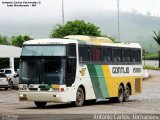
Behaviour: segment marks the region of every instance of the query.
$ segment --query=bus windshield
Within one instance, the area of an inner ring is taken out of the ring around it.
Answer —
[[[31,59],[27,60],[23,59],[21,61],[21,70],[20,83],[23,84],[62,84],[64,83],[65,73],[65,59],[59,58],[54,58],[52,59]]]

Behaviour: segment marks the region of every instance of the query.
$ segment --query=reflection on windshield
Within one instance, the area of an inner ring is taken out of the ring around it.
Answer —
[[[42,60],[41,65],[41,79],[42,83],[53,84],[53,80],[54,80],[54,84],[59,84],[63,82],[64,74],[65,73],[64,70],[64,60]]]
[[[53,59],[55,60],[49,59],[42,59],[38,60],[31,60],[33,61],[26,60],[22,61],[21,66],[22,67],[21,70],[21,83],[28,84],[42,84],[40,83],[47,84],[60,84],[64,83],[65,69],[65,59]]]

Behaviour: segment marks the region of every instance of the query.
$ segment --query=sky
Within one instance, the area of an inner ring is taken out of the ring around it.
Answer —
[[[8,27],[5,26],[14,26],[20,26],[22,25],[26,27],[26,26],[30,26],[34,27],[33,24],[45,24],[50,22],[51,23],[52,21],[53,25],[52,26],[56,24],[61,24],[62,22],[62,0],[0,0],[0,34],[3,33],[7,36]],[[117,0],[63,0],[64,2],[64,18],[66,23],[67,21],[75,18],[75,20],[77,16],[83,16],[83,14],[89,15],[94,14],[92,13],[98,14],[98,12],[103,12],[105,16],[106,11],[117,11]],[[140,13],[146,15],[147,12],[150,12],[152,16],[153,15],[159,15],[160,17],[160,0],[119,0],[119,7],[121,12],[135,12]],[[6,7],[6,4],[2,4],[2,2],[9,2],[11,1],[23,1],[28,1],[32,2],[34,1],[38,2],[40,1],[42,3],[34,7]],[[28,27],[27,30],[29,30]]]
[[[23,1],[25,0],[0,0],[0,15],[1,19],[5,20],[9,19],[7,20],[13,19],[11,20],[19,21],[23,20],[26,21],[31,20],[37,18],[37,19],[41,19],[54,18],[50,16],[56,16],[56,19],[61,19],[62,17],[62,13],[61,2],[62,0],[26,0],[25,1],[41,1],[41,4],[36,7],[26,7],[28,8],[22,7],[6,7],[6,5],[1,3],[4,1]],[[62,1],[64,1],[64,11],[65,17],[70,16],[75,13],[80,13],[81,15],[84,11],[85,12],[104,11],[111,10],[116,11],[117,9],[117,0],[64,0]],[[159,9],[160,4],[160,0],[119,0],[120,11],[127,12],[137,11],[141,13],[145,14],[149,11],[153,15],[160,15],[160,7]]]

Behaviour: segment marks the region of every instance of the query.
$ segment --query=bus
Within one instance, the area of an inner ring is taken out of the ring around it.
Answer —
[[[141,52],[142,50],[140,45],[136,43],[112,43],[111,40],[99,37],[79,36],[68,36],[62,39],[44,39],[32,40],[24,42],[20,58],[20,70],[19,97],[19,101],[33,101],[37,107],[45,107],[48,102],[63,103],[72,103],[78,107],[83,105],[86,101],[92,102],[98,99],[108,99],[115,102],[124,102],[129,100],[129,96],[141,93],[142,89],[142,69]]]

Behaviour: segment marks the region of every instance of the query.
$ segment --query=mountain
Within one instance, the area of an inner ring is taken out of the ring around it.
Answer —
[[[156,52],[158,48],[158,46],[154,40],[152,38],[153,34],[153,30],[155,31],[159,31],[160,29],[160,17],[148,16],[140,14],[134,13],[120,12],[120,41],[123,42],[139,42],[142,46],[142,47],[148,51],[152,52]],[[0,34],[5,35],[10,37],[15,35],[24,34],[30,35],[31,37],[38,38],[45,38],[49,37],[49,35],[54,25],[61,22],[60,17],[59,19],[55,17],[56,18],[49,17],[53,19],[42,18],[42,19],[37,21],[36,19],[28,21],[27,20],[22,21],[8,20],[8,19],[4,21],[0,20]],[[68,21],[77,19],[81,20],[82,19],[89,22],[93,23],[98,26],[99,26],[101,31],[105,34],[109,36],[113,37],[117,39],[117,12],[109,11],[103,12],[105,11],[93,11],[92,13],[85,11],[87,12],[75,11],[77,12],[72,11],[74,12],[66,15],[65,16],[65,21]]]
[[[121,12],[120,15],[120,41],[123,42],[136,42],[140,43],[143,48],[147,51],[151,52],[155,52],[158,50],[158,46],[156,42],[152,39],[152,36],[154,36],[153,30],[157,32],[160,30],[160,17],[148,16],[140,14],[133,13]],[[118,13],[109,11],[104,14],[104,12],[98,12],[95,14],[89,16],[91,17],[87,17],[84,19],[88,19],[86,20],[91,21],[97,25],[100,26],[101,30],[109,36],[111,36],[117,38],[118,33],[116,32],[118,31],[117,26],[117,14]],[[92,20],[93,16],[98,16],[93,18],[97,18]]]

